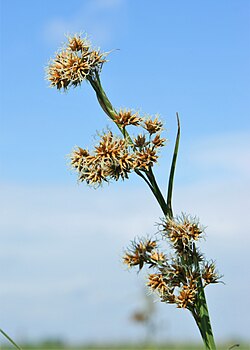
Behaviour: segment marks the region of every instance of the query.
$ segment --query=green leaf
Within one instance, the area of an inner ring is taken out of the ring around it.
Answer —
[[[180,137],[180,122],[179,117],[177,112],[176,114],[177,120],[177,124],[178,128],[177,129],[177,133],[176,138],[174,151],[172,161],[170,172],[168,185],[167,200],[168,215],[171,219],[173,217],[172,202],[172,197],[174,178],[175,170],[177,157],[178,153]]]

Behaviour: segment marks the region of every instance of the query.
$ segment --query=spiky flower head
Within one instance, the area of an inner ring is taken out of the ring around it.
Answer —
[[[140,135],[136,135],[138,136],[134,138],[134,144],[136,148],[142,149],[148,146],[150,142],[146,140],[146,136],[141,134],[138,134]]]
[[[133,241],[130,248],[129,248],[128,252],[126,252],[123,258],[123,262],[130,267],[138,265],[139,265],[140,270],[144,265],[146,263],[150,263],[152,266],[152,258],[151,260],[152,253],[155,249],[157,245],[156,241],[155,240],[147,239],[142,239],[137,241]]]
[[[77,147],[77,148],[73,150],[71,157],[71,164],[72,168],[76,169],[79,172],[81,172],[84,166],[85,161],[87,156],[89,156],[89,152],[85,149],[80,148],[82,147]]]
[[[204,281],[205,286],[212,283],[218,283],[221,277],[216,270],[216,267],[214,262],[210,262],[212,263],[206,263],[202,272],[202,278]]]
[[[139,117],[138,112],[134,113],[130,110],[124,110],[120,109],[119,113],[116,114],[113,119],[116,124],[118,124],[124,128],[125,127],[129,125],[139,126],[142,119],[142,118]]]
[[[102,53],[98,50],[92,48],[90,43],[87,38],[83,38],[79,35],[75,35],[72,37],[68,37],[68,41],[60,51],[56,53],[55,58],[51,59],[46,70],[47,74],[46,79],[50,82],[50,86],[59,89],[67,89],[71,86],[75,87],[81,84],[85,80],[93,76],[96,72],[100,72],[103,64],[106,60],[107,53]]]
[[[155,119],[152,119],[151,117],[146,120],[145,121],[143,126],[150,134],[151,135],[162,131],[163,125],[163,123],[157,118],[159,117],[155,117]]]
[[[75,52],[81,51],[82,52],[88,52],[90,48],[91,45],[89,41],[86,37],[84,38],[80,37],[82,36],[78,34],[79,35],[69,36],[67,38],[68,40],[67,49],[72,51]]]
[[[164,280],[164,276],[161,274],[150,274],[148,278],[148,282],[147,284],[151,289],[156,291],[159,292],[160,295],[164,295],[164,294],[168,289],[168,287],[166,281]]]
[[[180,291],[178,296],[176,297],[175,301],[177,305],[178,308],[188,308],[188,307],[193,305],[195,301],[196,297],[197,291],[194,287],[186,285],[184,285]]]
[[[153,251],[150,257],[150,259],[156,262],[161,262],[165,261],[166,257],[165,256],[162,252],[154,251]]]
[[[149,147],[146,147],[140,151],[136,153],[135,162],[135,168],[146,170],[150,170],[148,169],[153,166],[153,164],[157,162],[158,157],[156,152],[153,148]]]
[[[140,255],[138,251],[134,251],[136,252],[129,254],[131,253],[126,253],[123,257],[123,262],[126,266],[127,264],[129,268],[133,266],[140,265],[141,263],[141,259]]]
[[[177,217],[173,219],[168,218],[164,218],[162,226],[163,226],[163,235],[169,238],[175,248],[180,252],[185,249],[189,247],[191,243],[199,239],[205,228],[199,226],[197,219],[188,216],[183,214],[182,216]]]
[[[141,170],[143,171],[148,170],[158,161],[158,147],[162,146],[165,140],[156,135],[152,140],[144,135],[139,134],[132,142],[125,137],[123,138],[116,136],[109,130],[101,135],[99,142],[95,147],[94,151],[90,152],[87,150],[80,147],[73,151],[70,156],[72,168],[78,172],[78,180],[81,182],[85,181],[90,185],[98,185],[111,180],[127,179],[131,171]],[[120,111],[120,117],[124,119],[124,125],[136,125],[139,121],[140,117],[133,115],[129,112],[124,113]]]
[[[141,240],[136,244],[135,245],[136,249],[140,252],[150,252],[148,253],[152,252],[152,250],[156,248],[157,244],[155,240],[147,239],[143,240]]]
[[[165,144],[166,140],[165,138],[161,138],[159,134],[157,134],[152,141],[153,146],[157,148],[159,147],[163,147]]]
[[[128,147],[125,140],[114,136],[112,132],[109,131],[101,136],[99,143],[95,148],[94,152],[89,153],[88,151],[81,148],[73,151],[70,157],[72,168],[76,170],[78,174],[78,180],[81,182],[86,181],[90,185],[100,185],[104,181],[108,182],[112,179],[118,180],[120,178],[127,178],[129,173],[133,169],[134,161],[133,156],[129,154]]]

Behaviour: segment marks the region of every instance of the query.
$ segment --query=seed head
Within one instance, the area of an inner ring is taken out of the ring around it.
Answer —
[[[135,245],[136,249],[140,252],[152,252],[153,249],[156,248],[157,243],[155,242],[157,241],[153,240],[147,239],[147,240],[143,241],[145,240],[140,241],[139,243]]]
[[[150,259],[156,262],[161,262],[165,261],[166,258],[164,254],[160,252],[154,251],[153,251],[150,257]]]
[[[167,285],[162,274],[150,274],[149,276],[147,285],[152,289],[158,291],[162,296],[168,289]]]
[[[81,35],[77,34],[72,37],[70,36],[66,37],[68,38],[68,42],[67,49],[72,51],[75,52],[81,51],[82,52],[88,52],[90,49],[91,44],[90,43],[87,39],[88,38],[81,38]]]
[[[132,254],[126,253],[123,258],[123,263],[127,265],[129,266],[127,267],[137,266],[135,265],[140,265],[141,261],[140,254],[138,252],[134,252],[134,254]]]
[[[205,286],[212,283],[216,283],[220,282],[218,280],[222,277],[215,271],[216,267],[214,262],[210,263],[206,263],[206,264],[202,273],[202,277],[205,283]]]
[[[85,149],[78,147],[77,149],[73,151],[70,158],[71,158],[71,164],[72,168],[77,170],[77,171],[81,172],[84,166],[84,164],[86,161],[86,157],[89,156],[89,152]]]
[[[71,86],[75,87],[81,84],[82,81],[92,77],[95,73],[100,71],[104,62],[106,62],[105,58],[107,54],[91,48],[89,41],[85,38],[81,38],[79,34],[72,37],[68,37],[68,42],[64,48],[56,54],[55,58],[51,59],[47,68],[46,67],[47,74],[46,78],[50,81],[50,86],[59,89],[67,89]]]
[[[189,286],[185,285],[184,285],[180,291],[179,295],[176,298],[176,303],[178,308],[186,308],[189,306],[193,305],[195,300],[197,291]]]
[[[159,134],[158,133],[152,141],[153,145],[158,148],[159,147],[163,147],[165,144],[166,139],[165,138],[161,138]]]
[[[158,120],[158,118],[157,116],[154,120],[150,118],[149,119],[145,121],[143,126],[149,133],[151,135],[162,131],[163,126],[162,122]]]
[[[149,170],[150,166],[151,168],[155,162],[157,162],[158,157],[156,153],[156,151],[149,147],[146,147],[146,148],[136,153],[135,164],[135,168]]]
[[[74,150],[71,156],[71,162],[72,166],[78,173],[78,178],[80,182],[86,181],[89,185],[99,185],[104,181],[108,182],[112,179],[118,180],[128,178],[128,175],[134,166],[134,155],[130,153],[126,141],[123,139],[116,137],[110,131],[103,134],[100,139],[99,144],[95,147],[94,152],[90,153],[86,150],[78,148],[78,150]]]
[[[134,143],[135,147],[139,148],[140,149],[147,147],[149,144],[150,143],[146,141],[146,136],[144,135],[139,134],[135,139],[134,137]]]
[[[138,113],[132,113],[132,111],[130,110],[120,110],[118,114],[114,116],[114,121],[115,123],[120,125],[123,127],[130,125],[138,126],[140,123],[142,119],[138,116]]]
[[[142,239],[144,240],[134,241],[129,249],[129,253],[128,251],[123,258],[123,262],[129,266],[129,267],[137,265],[139,265],[139,270],[143,267],[145,263],[147,264],[151,264],[152,266],[152,261],[150,258],[150,256],[152,252],[156,247],[156,241],[148,239]]]
[[[173,244],[176,249],[180,252],[191,245],[189,244],[199,239],[204,229],[199,226],[198,222],[192,219],[185,215],[183,215],[174,219],[164,219],[163,224],[163,234],[167,236]]]

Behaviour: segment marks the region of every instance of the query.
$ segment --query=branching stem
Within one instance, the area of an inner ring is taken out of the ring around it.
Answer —
[[[180,123],[178,113],[176,114],[178,127],[175,145],[169,177],[167,197],[167,202],[164,198],[155,178],[152,168],[151,166],[146,170],[141,171],[137,169],[135,170],[136,174],[142,178],[146,182],[160,206],[166,218],[173,218],[172,201],[172,197],[174,177],[180,137]],[[216,348],[213,336],[205,294],[201,276],[198,279],[198,296],[196,305],[190,310],[196,322],[205,346],[207,350],[216,350]],[[114,121],[114,118],[117,113],[103,90],[98,72],[95,72],[95,76],[87,78],[96,93],[98,101],[104,112]],[[120,125],[116,123],[117,126],[125,138],[133,146],[133,142],[127,130]],[[197,271],[200,273],[200,268],[198,259],[193,263],[195,263]],[[197,258],[196,249],[194,244],[194,259]]]

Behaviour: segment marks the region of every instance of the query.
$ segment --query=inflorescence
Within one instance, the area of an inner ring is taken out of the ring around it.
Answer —
[[[101,135],[99,142],[92,151],[78,147],[71,153],[70,158],[71,167],[77,172],[79,182],[85,182],[89,185],[97,186],[112,180],[127,179],[132,171],[145,178],[143,174],[149,175],[152,168],[158,159],[159,149],[165,145],[166,139],[161,136],[163,129],[163,123],[156,117],[143,117],[138,113],[128,109],[114,110],[101,86],[99,74],[106,59],[107,53],[102,53],[98,50],[92,48],[87,38],[82,38],[80,34],[68,37],[68,41],[50,62],[47,68],[47,77],[51,87],[67,90],[71,86],[76,87],[86,80],[90,82],[103,109],[118,127],[122,133],[122,137],[118,137],[109,130]],[[148,277],[147,285],[159,294],[161,301],[175,304],[180,308],[186,308],[193,312],[198,299],[197,295],[200,282],[205,286],[212,283],[217,283],[220,277],[216,271],[215,262],[207,262],[202,254],[197,251],[195,243],[201,238],[204,230],[195,219],[182,215],[181,217],[171,218],[167,216],[162,220],[161,227],[162,240],[170,243],[174,252],[173,256],[168,257],[158,249],[156,240],[142,240],[138,242],[133,242],[132,246],[123,258],[125,264],[129,267],[139,266],[139,270],[145,265],[155,270]],[[130,137],[126,129],[131,126],[140,129],[135,137]],[[156,190],[151,182],[151,190]]]
[[[153,291],[157,292],[162,302],[174,304],[179,308],[186,308],[193,312],[197,302],[198,285],[200,278],[205,287],[211,283],[217,283],[220,277],[216,271],[214,262],[207,262],[202,254],[197,251],[194,243],[202,237],[204,230],[195,219],[183,215],[174,219],[164,218],[160,226],[160,231],[163,242],[168,242],[173,249],[174,254],[168,257],[158,249],[158,242],[155,240],[144,239],[133,242],[131,246],[123,257],[123,261],[129,268],[138,266],[140,271],[145,264],[150,269],[154,269],[153,273],[149,274],[147,285]]]
[[[71,86],[75,87],[81,84],[84,80],[89,81],[96,92],[99,101],[103,109],[122,132],[123,137],[119,137],[108,131],[100,136],[99,144],[97,144],[92,152],[78,146],[70,155],[71,166],[78,174],[78,181],[81,182],[85,181],[87,184],[97,186],[105,182],[112,180],[127,179],[129,175],[132,171],[141,172],[148,172],[158,160],[159,149],[165,145],[165,138],[160,137],[163,130],[163,123],[156,117],[143,117],[129,109],[114,110],[107,98],[101,87],[99,74],[103,64],[106,60],[107,53],[101,53],[100,50],[93,49],[89,41],[86,37],[82,39],[81,35],[68,36],[68,41],[50,62],[46,70],[47,74],[46,78],[50,81],[50,86],[66,90]],[[131,126],[140,128],[140,132],[133,139],[129,135],[126,128]]]
[[[163,125],[158,119],[158,117],[152,118],[142,118],[138,113],[134,113],[130,110],[121,110],[115,115],[114,120],[123,130],[130,125],[141,128],[144,132],[131,139],[127,139],[125,135],[123,138],[114,135],[110,130],[101,135],[99,142],[95,147],[94,151],[90,152],[86,149],[78,148],[74,150],[70,156],[72,168],[78,172],[78,180],[81,182],[86,181],[87,184],[97,186],[105,182],[112,180],[127,179],[131,171],[148,171],[157,161],[159,148],[165,145],[166,140],[159,135],[163,129]]]
[[[98,186],[105,182],[115,181],[127,179],[132,171],[144,179],[150,188],[162,209],[165,216],[160,225],[161,242],[168,242],[174,254],[168,256],[160,250],[158,244],[159,240],[143,239],[134,241],[123,257],[123,262],[130,268],[138,266],[140,271],[145,265],[153,272],[148,275],[147,285],[151,291],[157,292],[162,302],[174,304],[178,307],[190,310],[194,317],[206,345],[211,344],[211,348],[215,349],[204,293],[204,287],[212,283],[217,283],[221,277],[217,273],[215,263],[207,261],[202,253],[197,250],[196,245],[197,241],[203,237],[204,229],[195,218],[185,215],[173,218],[173,214],[171,202],[175,164],[178,151],[180,132],[179,118],[177,113],[178,131],[170,174],[167,201],[162,194],[155,179],[152,168],[158,160],[160,148],[166,145],[166,139],[161,136],[163,129],[163,123],[156,117],[149,116],[143,117],[137,112],[127,109],[115,110],[105,93],[102,87],[99,74],[108,54],[92,48],[87,38],[82,38],[80,34],[68,37],[68,41],[49,63],[46,77],[52,87],[65,90],[78,86],[84,81],[89,82],[94,90],[101,108],[116,125],[121,132],[121,137],[115,136],[111,130],[102,133],[98,142],[92,151],[78,147],[74,149],[70,155],[71,168],[77,172],[79,182],[85,182],[89,185]],[[132,127],[138,130],[135,136],[131,137],[127,130]],[[206,320],[202,315],[206,314]]]
[[[47,68],[47,79],[50,83],[50,86],[65,90],[71,86],[75,87],[81,84],[85,80],[91,79],[96,73],[100,72],[103,64],[106,60],[107,53],[101,53],[100,50],[93,49],[87,37],[83,38],[79,35],[76,35],[72,37],[68,36],[68,43],[56,54],[55,58],[51,59]]]

